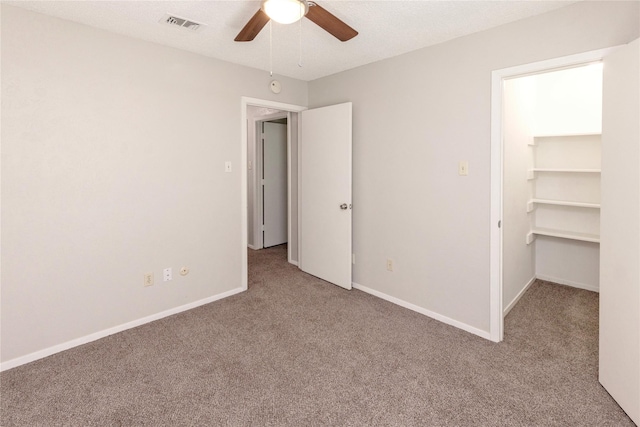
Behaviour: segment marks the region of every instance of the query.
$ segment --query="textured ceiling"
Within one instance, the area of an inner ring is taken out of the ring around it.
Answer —
[[[318,0],[319,4],[357,30],[360,35],[343,44],[307,19],[291,25],[274,24],[272,28],[272,69],[274,73],[304,80],[311,80],[380,60],[562,7],[576,1],[408,1],[354,1]],[[232,41],[239,31],[260,6],[260,1],[222,1],[203,0],[199,1],[34,1],[4,2],[12,5],[104,29],[121,34],[268,71],[270,70],[269,25],[251,42],[241,43]],[[189,30],[162,25],[157,22],[168,13],[206,24],[195,32]],[[300,32],[302,32],[302,67],[299,66],[300,50]]]

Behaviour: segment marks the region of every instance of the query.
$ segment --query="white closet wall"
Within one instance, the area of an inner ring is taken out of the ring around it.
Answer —
[[[529,143],[532,139],[535,105],[535,82],[532,77],[526,77],[504,81],[503,119],[504,127],[504,147],[503,216],[503,300],[506,314],[517,301],[523,292],[535,278],[535,245],[525,245],[524,237],[530,232],[530,220],[526,210],[527,203],[532,197],[532,181],[528,180],[527,171],[533,167],[533,160]]]

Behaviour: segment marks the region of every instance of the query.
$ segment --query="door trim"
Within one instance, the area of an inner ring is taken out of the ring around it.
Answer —
[[[240,126],[241,130],[240,141],[241,152],[240,153],[240,188],[241,210],[241,287],[245,292],[248,288],[248,256],[247,252],[248,244],[248,221],[247,176],[248,171],[247,166],[247,127],[248,123],[247,118],[247,109],[248,105],[260,107],[272,108],[289,112],[294,112],[298,113],[307,109],[307,107],[303,106],[272,101],[249,97],[241,96],[241,115]],[[290,193],[290,166],[288,161],[288,193]]]
[[[490,220],[489,226],[490,232],[490,328],[489,333],[491,341],[498,342],[503,341],[504,331],[502,267],[502,228],[497,225],[503,218],[503,125],[502,121],[503,97],[503,81],[508,79],[580,66],[593,62],[601,61],[607,55],[622,46],[615,46],[607,48],[532,63],[492,71],[491,108],[491,138],[490,159],[491,163]]]

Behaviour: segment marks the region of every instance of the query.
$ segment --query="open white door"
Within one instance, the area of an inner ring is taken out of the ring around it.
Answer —
[[[347,289],[351,289],[352,217],[351,203],[352,189],[352,103],[345,103],[327,107],[303,111],[301,121],[300,162],[300,235],[300,255],[299,266],[303,271]]]
[[[600,280],[599,381],[636,424],[640,425],[640,174],[640,41],[635,41],[604,58],[602,148]]]
[[[263,145],[262,149],[263,157],[263,247],[269,247],[287,243],[287,125],[277,123],[263,122]]]

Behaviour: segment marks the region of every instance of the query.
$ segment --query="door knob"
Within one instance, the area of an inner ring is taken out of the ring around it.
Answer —
[[[345,210],[349,207],[348,206],[346,203],[344,203],[340,205],[340,209]]]

